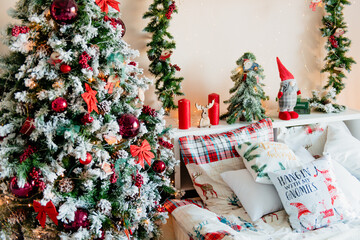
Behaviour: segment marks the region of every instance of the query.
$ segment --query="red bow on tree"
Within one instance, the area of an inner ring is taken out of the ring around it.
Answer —
[[[34,200],[33,203],[34,210],[38,213],[37,217],[36,218],[44,229],[45,227],[46,218],[46,214],[48,215],[53,222],[57,225],[58,225],[58,218],[57,220],[58,213],[52,201],[50,201],[45,205],[47,206],[43,206],[38,202]]]
[[[96,105],[98,102],[96,98],[97,91],[91,89],[91,88],[86,82],[85,84],[86,92],[81,95],[85,102],[87,103],[88,107],[88,113],[92,113],[90,112],[94,111],[98,113],[99,113],[97,105]]]
[[[149,164],[147,165],[151,166],[151,160],[156,156],[151,152],[151,148],[150,145],[147,140],[144,140],[141,145],[140,147],[135,145],[131,145],[130,148],[131,155],[134,157],[138,157],[138,161],[136,163],[141,165],[144,169],[145,168],[144,164],[144,160]]]
[[[96,0],[96,4],[101,8],[101,10],[107,14],[108,12],[108,5],[109,5],[113,8],[120,12],[119,6],[117,5],[121,4],[115,0]]]

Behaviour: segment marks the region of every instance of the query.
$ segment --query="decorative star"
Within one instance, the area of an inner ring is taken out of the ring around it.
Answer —
[[[120,12],[119,4],[121,4],[118,1],[114,0],[96,0],[96,4],[101,8],[101,10],[107,14],[108,12],[108,5]]]
[[[98,113],[99,113],[97,105],[98,102],[96,98],[97,91],[91,89],[91,88],[86,82],[85,84],[86,92],[81,95],[85,102],[87,103],[88,107],[88,113],[92,113],[90,112],[94,111]]]

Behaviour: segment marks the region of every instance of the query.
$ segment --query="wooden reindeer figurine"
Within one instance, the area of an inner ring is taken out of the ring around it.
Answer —
[[[209,109],[214,106],[215,100],[212,101],[212,102],[205,107],[196,103],[195,104],[195,105],[198,110],[202,110],[201,117],[199,125],[199,128],[207,127],[211,127],[210,120],[208,114],[208,109]]]

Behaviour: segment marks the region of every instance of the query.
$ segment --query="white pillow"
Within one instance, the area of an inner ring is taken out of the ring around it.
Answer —
[[[268,175],[269,172],[273,172],[278,170],[282,170],[295,167],[301,166],[301,162],[297,158],[292,150],[286,145],[282,143],[274,142],[245,142],[235,147],[239,154],[243,159],[244,164],[253,177],[256,182],[261,183],[268,184],[272,184]]]
[[[324,152],[329,153],[334,160],[338,162],[344,167],[353,175],[360,180],[360,141],[351,135],[349,131],[344,130],[343,126],[339,125],[329,125],[328,127],[327,140],[324,148]]]
[[[225,172],[221,174],[222,178],[238,197],[243,207],[244,207],[252,221],[256,221],[265,215],[283,209],[282,203],[274,186],[269,184],[256,183],[249,172],[245,169],[241,169],[241,170]]]
[[[334,173],[338,182],[339,186],[346,197],[347,201],[349,202],[356,212],[357,216],[359,216],[360,214],[360,181],[357,179],[346,170],[342,165],[335,161],[332,161]]]

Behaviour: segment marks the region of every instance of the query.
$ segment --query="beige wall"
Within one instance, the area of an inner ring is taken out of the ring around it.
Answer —
[[[230,72],[235,66],[235,62],[245,51],[251,51],[257,56],[258,62],[265,70],[265,91],[270,97],[270,102],[266,103],[269,108],[277,108],[275,98],[278,90],[280,81],[275,59],[278,55],[283,63],[295,76],[304,96],[309,96],[311,90],[321,87],[327,78],[320,74],[324,54],[323,45],[325,40],[321,38],[319,30],[323,9],[313,12],[308,8],[310,0],[303,1],[295,0],[254,0],[250,1],[242,0],[227,0],[223,1],[209,0],[176,0],[180,13],[174,16],[170,30],[173,34],[177,43],[177,49],[173,55],[173,62],[179,65],[182,69],[179,75],[184,76],[183,89],[187,98],[191,100],[193,106],[195,102],[205,104],[209,93],[215,92],[221,94],[221,101],[229,98],[228,90],[233,86],[230,76]],[[360,21],[360,0],[352,0],[352,5],[345,10],[345,19],[349,25],[349,31],[347,35],[353,42],[349,55],[354,57],[359,64],[354,66],[346,81],[346,88],[339,98],[339,102],[353,108],[360,109],[360,95],[356,92],[360,85],[360,31],[357,25]],[[151,0],[136,1],[132,0],[123,0],[120,7],[127,30],[125,39],[132,47],[140,50],[142,56],[138,60],[143,68],[147,68],[149,62],[146,56],[146,44],[150,36],[142,31],[148,21],[142,19],[142,14],[146,11]],[[0,25],[3,26],[11,20],[6,14],[6,10],[15,3],[8,0],[0,0],[2,6],[0,10]],[[147,103],[155,107],[159,106],[151,88],[147,95]],[[224,113],[226,105],[222,105],[221,109]],[[4,52],[3,46],[0,51]]]

